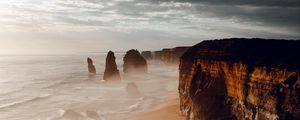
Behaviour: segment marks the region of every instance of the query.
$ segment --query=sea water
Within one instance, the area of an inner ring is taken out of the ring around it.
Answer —
[[[132,79],[124,77],[122,70],[123,61],[122,58],[125,54],[121,53],[116,54],[118,68],[123,79],[120,83],[109,84],[102,79],[104,70],[106,54],[100,53],[92,54],[53,55],[4,55],[0,56],[0,120],[89,120],[125,120],[132,115],[139,112],[144,112],[163,102],[167,97],[169,93],[177,91],[178,77],[178,66],[173,66],[165,65],[158,61],[148,61],[148,75],[138,79]],[[134,97],[130,96],[126,90],[127,84],[133,82],[136,84],[141,95]],[[86,60],[87,56],[93,59],[97,72],[96,76],[89,76]]]

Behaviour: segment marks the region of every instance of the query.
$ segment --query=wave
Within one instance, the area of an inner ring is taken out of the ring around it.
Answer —
[[[36,97],[31,98],[22,100],[9,103],[2,105],[0,105],[0,109],[3,109],[17,106],[23,104],[30,102],[31,102],[44,99],[48,98],[52,95],[50,94],[47,94],[43,95]]]
[[[109,111],[103,112],[102,111],[103,115],[108,115],[121,114],[125,114],[130,113],[134,111],[139,109],[142,105],[143,103],[144,97],[140,97],[139,99],[138,97],[138,102],[130,105],[127,107],[119,110],[113,111]]]
[[[44,89],[50,89],[64,86],[65,85],[74,85],[84,83],[93,82],[91,83],[96,83],[100,84],[105,83],[105,81],[100,79],[101,78],[97,75],[93,77],[90,77],[90,79],[87,75],[83,77],[81,76],[79,76],[72,78],[63,79],[62,81],[58,81],[54,82],[47,86],[41,88]]]
[[[16,90],[9,91],[1,93],[0,92],[0,96],[5,96],[16,93],[20,92],[22,89],[18,89]]]
[[[59,114],[61,115],[54,117],[50,118],[52,117],[47,118],[50,120],[106,120],[103,115],[97,113],[99,112],[91,110],[90,110],[79,112],[76,111],[71,109],[64,110],[60,109],[62,110],[59,110]]]

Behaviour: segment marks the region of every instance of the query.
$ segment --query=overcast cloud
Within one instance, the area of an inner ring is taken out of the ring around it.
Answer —
[[[204,39],[209,39],[235,37],[252,37],[273,38],[300,39],[300,9],[299,0],[7,0],[5,1],[0,1],[0,43],[0,53],[59,53],[82,52],[100,52],[110,50],[123,51],[131,48],[135,48],[145,50],[151,49],[152,50],[183,45],[192,45],[197,43]]]

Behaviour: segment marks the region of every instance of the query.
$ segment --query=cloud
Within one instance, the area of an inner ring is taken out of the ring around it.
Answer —
[[[259,25],[268,26],[293,27],[298,26],[299,26],[300,16],[300,9],[296,7],[283,7],[285,8],[279,7],[268,7],[246,6],[240,6],[217,5],[213,5],[209,6],[205,5],[197,5],[196,9],[199,14],[201,14],[212,17],[217,17],[221,19],[236,19],[237,21],[238,22],[247,24],[247,22]]]
[[[161,24],[182,27],[195,25],[196,28],[198,24],[214,24],[209,22],[208,17],[213,21],[215,19],[219,19],[225,21],[232,21],[237,23],[270,27],[283,27],[287,29],[297,30],[299,25],[299,4],[299,0],[271,0],[253,0],[249,1],[239,0],[233,0],[229,1],[225,0],[173,0],[142,0],[140,1],[134,0],[66,0],[40,1],[32,0],[21,0],[23,1],[13,3],[7,2],[4,6],[9,5],[8,9],[9,9],[15,12],[10,14],[14,18],[19,18],[14,22],[22,23],[26,22],[36,24],[37,22],[40,26],[57,25],[88,26],[98,26],[99,28],[112,27],[145,28],[152,28],[146,25],[150,23]],[[10,18],[6,15],[2,15],[3,18]],[[202,20],[208,20],[208,21],[200,21]]]
[[[10,39],[13,34],[18,35],[22,38],[26,38],[26,34],[33,36],[38,33],[47,33],[46,38],[42,36],[32,37],[32,39],[47,40],[53,35],[59,34],[61,37],[56,39],[63,39],[70,40],[78,38],[79,33],[82,33],[80,39],[88,39],[97,40],[95,37],[91,38],[88,36],[96,36],[104,39],[102,43],[112,43],[104,41],[114,40],[121,44],[132,44],[145,42],[147,40],[159,40],[164,41],[163,45],[191,43],[195,43],[203,39],[211,39],[229,37],[253,37],[276,38],[300,39],[300,13],[299,0],[41,0],[11,0],[9,1],[0,1],[0,36],[4,38]]]
[[[260,6],[271,6],[288,7],[299,7],[300,5],[300,1],[298,0],[150,0],[153,2],[168,2],[172,1],[181,2],[201,3],[209,4],[214,5],[243,5]]]

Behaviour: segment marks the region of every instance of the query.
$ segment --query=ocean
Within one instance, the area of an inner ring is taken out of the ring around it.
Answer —
[[[124,77],[122,70],[123,60],[124,53],[116,53],[118,68],[123,79],[120,83],[110,84],[106,82],[102,79],[104,70],[106,54],[100,53],[94,53],[92,54],[53,55],[4,55],[0,56],[0,120],[89,120],[126,120],[131,116],[137,113],[149,111],[155,106],[164,102],[170,92],[177,92],[178,82],[178,66],[174,66],[166,65],[158,61],[148,61],[148,75],[138,79],[132,79]],[[141,95],[133,97],[128,94],[126,90],[127,84],[133,82],[136,84]],[[98,73],[94,77],[89,76],[86,59],[88,57],[92,58]]]

